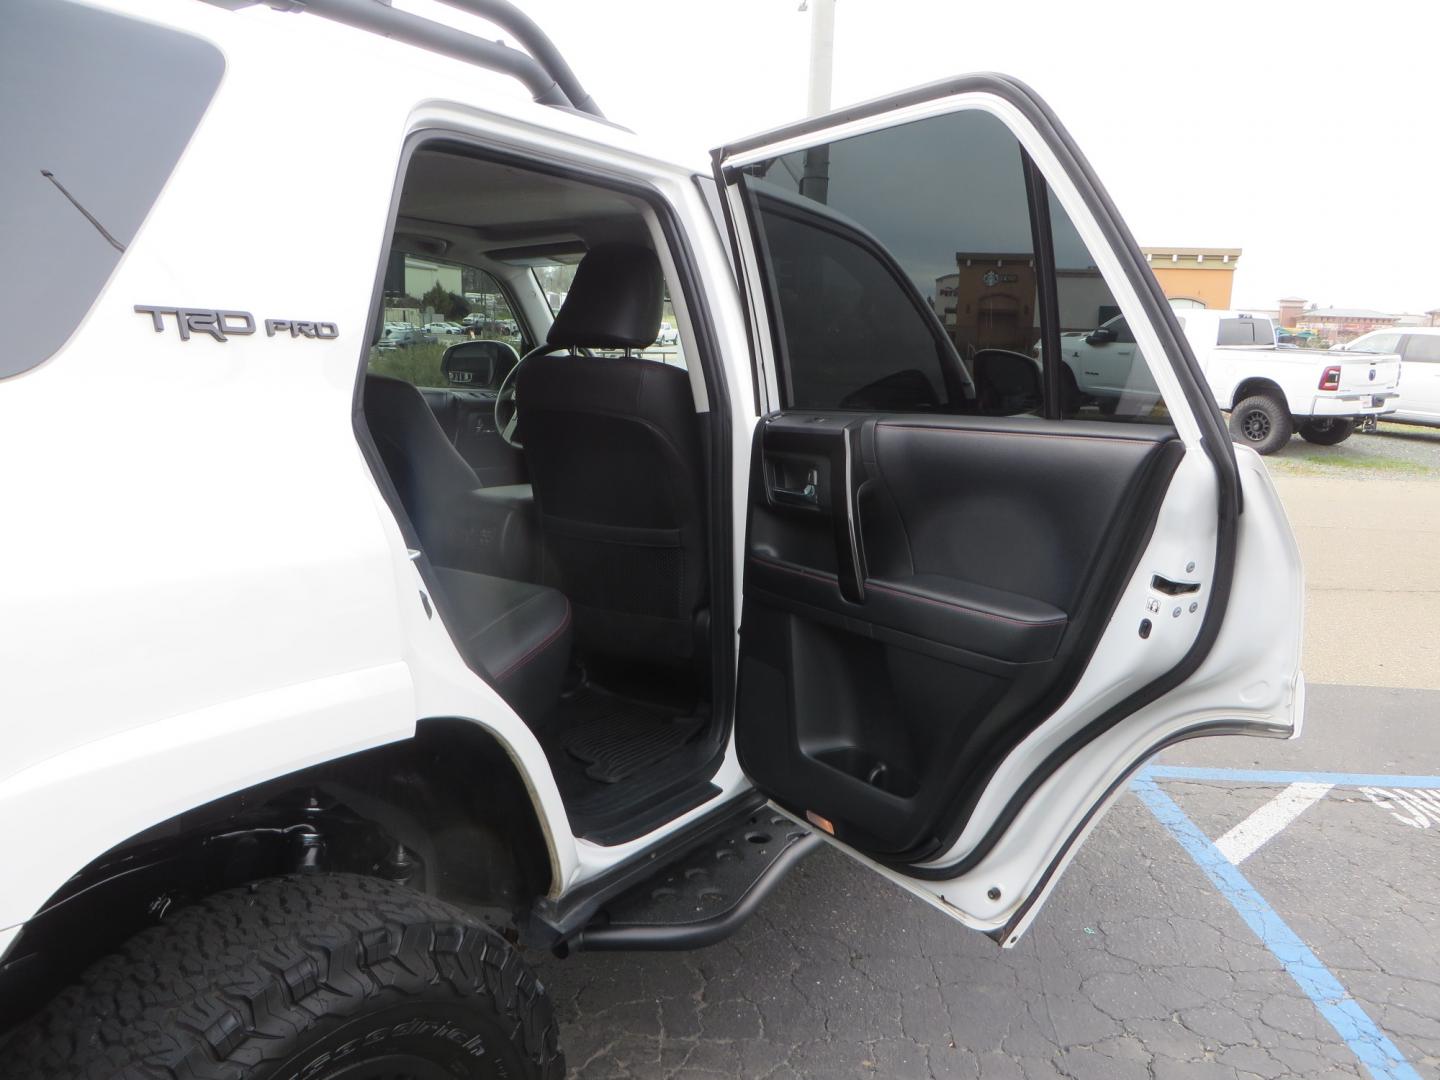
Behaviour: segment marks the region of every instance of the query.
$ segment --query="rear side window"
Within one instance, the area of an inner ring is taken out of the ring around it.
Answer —
[[[1350,351],[1369,353],[1392,353],[1398,351],[1402,337],[1396,333],[1386,333],[1369,335],[1358,339],[1349,346]],[[1414,357],[1407,353],[1407,359]],[[1412,353],[1414,348],[1413,343],[1410,347]]]
[[[8,329],[0,358],[0,378],[18,374],[44,361],[63,344],[90,308],[163,187],[219,83],[225,62],[217,49],[202,40],[127,17],[74,5],[64,0],[8,0],[0,43],[0,148],[0,324]]]
[[[1440,364],[1440,335],[1409,335],[1404,358],[1408,362],[1433,363]]]
[[[1220,319],[1217,345],[1225,346],[1274,345],[1274,339],[1270,324],[1267,320],[1262,320],[1243,318]]]

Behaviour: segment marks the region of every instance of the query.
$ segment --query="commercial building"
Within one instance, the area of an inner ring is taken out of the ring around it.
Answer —
[[[1309,330],[1332,344],[1347,342],[1372,330],[1395,325],[1401,321],[1401,316],[1368,309],[1327,307],[1323,308],[1309,307],[1296,311],[1282,302],[1282,325],[1300,330]]]
[[[1030,354],[1039,339],[1035,263],[1031,253],[956,252],[956,272],[935,279],[934,308],[962,356],[969,357],[978,349],[997,348]],[[1059,286],[1057,301],[1061,332],[1092,330],[1119,312],[1097,266],[1057,267]]]
[[[1195,307],[1230,310],[1234,272],[1243,249],[1237,248],[1170,247],[1142,247],[1144,253],[1167,298],[1177,307]]]

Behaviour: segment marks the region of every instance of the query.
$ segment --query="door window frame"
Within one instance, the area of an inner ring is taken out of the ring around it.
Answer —
[[[741,169],[759,161],[901,124],[970,109],[987,112],[1003,122],[1068,216],[1133,330],[1163,400],[1174,404],[1184,400],[1186,408],[1171,407],[1171,420],[1188,449],[1204,452],[1216,466],[1224,493],[1238,503],[1239,483],[1233,448],[1209,388],[1168,304],[1140,250],[1084,158],[1047,107],[1020,82],[1000,76],[962,76],[833,112],[723,146],[712,153],[717,182],[722,188],[738,265],[750,270],[742,276],[742,286],[756,280],[759,265],[752,230],[734,225],[746,213],[736,181]],[[755,341],[765,385],[776,390],[777,359],[768,326],[758,328]],[[766,402],[772,410],[780,407],[777,395]],[[1053,142],[1041,133],[1042,126],[1055,133]],[[741,290],[749,308],[751,294]],[[1068,182],[1056,186],[1056,177]]]
[[[692,243],[680,223],[679,213],[659,187],[634,177],[618,175],[594,163],[536,148],[522,149],[511,143],[491,142],[477,132],[428,122],[409,130],[400,148],[361,347],[357,356],[352,404],[352,428],[366,462],[410,549],[424,551],[367,425],[364,414],[364,391],[370,346],[383,319],[384,284],[403,192],[413,157],[420,149],[443,149],[622,193],[640,201],[654,214],[665,250],[657,253],[667,273],[672,267],[695,347],[694,363],[699,369],[705,390],[708,421],[701,419],[707,500],[707,541],[711,614],[712,706],[714,721],[699,743],[711,752],[703,771],[711,777],[724,765],[733,723],[737,639],[731,629],[738,625],[738,592],[734,576],[732,446],[731,400],[721,364],[720,341]],[[444,619],[444,601],[427,556],[413,559]]]
[[[1070,735],[1015,791],[984,835],[962,855],[956,851],[926,866],[895,867],[914,877],[940,881],[965,873],[991,850],[1035,792],[1063,763],[1113,726],[1182,684],[1200,667],[1215,645],[1228,608],[1234,575],[1242,503],[1238,462],[1223,418],[1176,315],[1135,240],[1083,154],[1046,104],[1021,82],[999,75],[976,75],[942,81],[863,103],[744,139],[711,152],[715,178],[722,191],[747,315],[757,331],[753,336],[757,376],[773,395],[775,362],[765,311],[756,309],[756,259],[750,230],[735,227],[744,209],[737,196],[739,170],[754,162],[880,129],[968,108],[989,112],[1004,123],[1054,191],[1129,324],[1186,450],[1208,461],[1218,480],[1216,551],[1209,603],[1191,648],[1169,671],[1145,684]],[[1061,848],[1060,858],[1073,847],[1073,836]]]

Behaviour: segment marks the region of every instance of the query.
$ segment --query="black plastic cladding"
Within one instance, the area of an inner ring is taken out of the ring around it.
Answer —
[[[1050,108],[1022,82],[996,73],[979,73],[933,83],[772,130],[717,149],[712,154],[714,173],[723,192],[730,181],[723,163],[730,157],[905,107],[967,93],[987,93],[1015,107],[1037,129],[1086,204],[1115,253],[1167,355],[1202,434],[1201,446],[1216,471],[1219,491],[1216,561],[1209,602],[1196,639],[1184,657],[1170,670],[1074,734],[1029,776],[979,842],[961,860],[942,867],[920,868],[899,860],[886,863],[912,876],[929,880],[947,880],[976,866],[1003,835],[1035,790],[1071,755],[1129,715],[1172,690],[1192,674],[1210,652],[1222,626],[1232,584],[1241,500],[1238,467],[1224,422],[1176,318],[1138,246],[1086,158]],[[962,816],[929,847],[939,853],[953,845],[967,822]],[[739,244],[728,200],[722,200],[731,224],[732,243]]]

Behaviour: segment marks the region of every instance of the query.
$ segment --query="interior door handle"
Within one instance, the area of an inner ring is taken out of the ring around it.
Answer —
[[[790,500],[814,504],[818,504],[818,492],[817,488],[818,476],[817,470],[811,469],[807,475],[805,484],[800,489],[795,489],[775,486],[771,488],[771,496],[784,500]]]
[[[1166,595],[1175,596],[1198,592],[1201,587],[1200,582],[1177,582],[1157,574],[1152,576],[1151,588]]]

